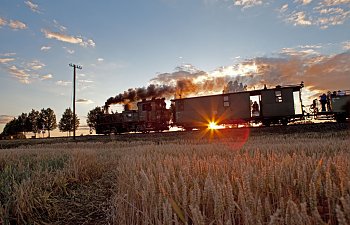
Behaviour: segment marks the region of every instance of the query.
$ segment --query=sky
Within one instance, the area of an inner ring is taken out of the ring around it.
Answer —
[[[153,84],[155,89],[172,86],[176,90],[181,89],[187,96],[220,93],[228,81],[235,80],[247,84],[248,89],[262,88],[265,83],[269,86],[295,84],[304,80],[306,96],[314,96],[327,90],[350,89],[350,0],[296,0],[288,1],[266,0],[110,0],[100,1],[66,0],[54,1],[32,0],[0,0],[0,99],[0,132],[8,121],[22,113],[49,107],[54,110],[59,121],[65,109],[72,106],[72,90],[73,70],[70,63],[82,66],[82,70],[77,70],[76,110],[82,126],[86,124],[86,116],[89,110],[102,105],[110,98],[131,90],[135,91]],[[166,97],[171,98],[171,93],[166,93]]]

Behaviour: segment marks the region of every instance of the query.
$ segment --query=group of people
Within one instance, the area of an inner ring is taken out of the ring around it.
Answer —
[[[318,97],[320,97],[321,109],[322,112],[329,111],[331,111],[331,99],[336,97],[337,96],[341,96],[345,95],[345,92],[340,90],[336,91],[332,92],[334,93],[328,92],[327,95],[324,93],[320,96]]]

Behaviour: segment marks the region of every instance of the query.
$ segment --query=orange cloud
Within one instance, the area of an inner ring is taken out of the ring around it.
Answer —
[[[0,63],[2,64],[6,64],[7,63],[16,60],[13,58],[0,58]]]
[[[7,23],[8,22],[4,19],[0,17],[0,27],[5,26]]]
[[[16,30],[22,29],[20,30],[25,29],[27,28],[26,24],[23,23],[23,22],[16,20],[10,20],[10,24],[9,22],[8,26],[15,30]]]
[[[46,38],[51,39],[56,39],[56,40],[68,43],[74,44],[78,44],[84,47],[95,47],[95,44],[93,40],[91,39],[85,40],[81,37],[76,37],[72,36],[57,32],[53,32],[45,29],[41,29],[44,34]]]

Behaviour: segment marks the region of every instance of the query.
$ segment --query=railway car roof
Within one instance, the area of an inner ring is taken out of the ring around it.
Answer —
[[[271,88],[255,90],[245,91],[239,92],[227,93],[211,95],[199,96],[185,98],[171,99],[171,101],[176,101],[186,99],[201,98],[211,96],[221,96],[231,94],[236,94],[249,93],[251,97],[252,96],[259,95],[261,94],[261,92],[269,90],[275,90],[288,89],[292,88],[294,90],[292,91],[297,91],[301,90],[303,86],[301,85],[288,85],[284,86],[276,86],[275,88]]]

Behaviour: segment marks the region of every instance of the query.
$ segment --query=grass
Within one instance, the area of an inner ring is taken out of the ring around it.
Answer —
[[[148,139],[144,136],[130,140],[129,136],[115,137],[115,141],[109,140],[72,143],[56,143],[24,146],[0,151],[0,224],[346,224],[350,223],[350,129],[325,129],[308,130],[308,128],[299,129],[300,133],[291,132],[289,127],[281,132],[268,128],[265,132],[240,129],[224,131],[210,135],[199,132],[187,133],[180,133],[170,136],[166,134],[151,134]]]

